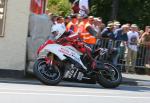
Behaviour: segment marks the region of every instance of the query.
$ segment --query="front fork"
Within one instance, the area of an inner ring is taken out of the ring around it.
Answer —
[[[54,61],[54,54],[50,54],[45,58],[47,66],[49,67],[53,65]]]

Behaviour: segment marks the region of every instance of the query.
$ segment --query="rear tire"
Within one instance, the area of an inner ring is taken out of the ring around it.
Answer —
[[[46,62],[45,59],[38,59],[37,61],[36,59],[33,69],[33,71],[36,77],[43,83],[47,85],[57,85],[62,79],[62,71],[58,68],[59,67],[55,65],[48,67]]]
[[[99,73],[97,77],[98,78],[97,82],[102,86],[106,88],[115,88],[119,86],[121,84],[122,80],[122,74],[121,73],[116,67],[109,63],[104,63],[105,67],[106,67],[106,71],[99,70]],[[112,77],[111,75],[112,73]]]

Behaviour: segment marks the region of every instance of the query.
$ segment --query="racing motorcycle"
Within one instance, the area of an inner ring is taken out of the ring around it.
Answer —
[[[38,54],[38,57],[34,64],[33,71],[37,78],[43,83],[49,85],[56,85],[61,82],[62,79],[67,78],[75,79],[79,81],[81,81],[86,78],[87,79],[92,79],[94,80],[102,86],[106,88],[115,88],[119,86],[121,84],[122,78],[121,72],[114,66],[111,64],[107,62],[97,60],[98,56],[104,52],[106,52],[106,50],[100,48],[96,50],[93,50],[84,44],[83,41],[77,39],[63,38],[57,41],[50,40],[46,41],[43,45],[39,47],[37,54]]]

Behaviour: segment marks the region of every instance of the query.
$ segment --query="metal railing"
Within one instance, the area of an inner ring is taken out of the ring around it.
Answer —
[[[127,67],[125,66],[129,66],[130,65],[126,65],[126,55],[128,54],[127,47],[128,46],[123,45],[123,41],[116,41],[105,38],[101,38],[98,40],[99,44],[98,42],[99,47],[104,48],[118,48],[118,47],[120,48],[120,52],[118,53],[120,53],[117,61],[117,65],[118,65],[122,68],[120,69]],[[138,47],[136,54],[137,52],[136,56],[135,65],[131,65],[136,67],[139,68],[150,68],[150,44],[142,43],[137,43],[137,49]],[[100,57],[103,58],[105,61],[106,57],[106,56],[102,56],[104,57]]]

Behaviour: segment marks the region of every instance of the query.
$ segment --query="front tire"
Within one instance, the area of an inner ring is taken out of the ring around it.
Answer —
[[[98,78],[97,81],[100,85],[106,88],[115,88],[119,86],[121,84],[122,80],[122,74],[121,73],[116,67],[109,63],[104,63],[105,70],[99,70],[99,72],[97,78]]]
[[[36,77],[43,83],[47,85],[57,85],[62,79],[62,71],[58,68],[59,67],[55,65],[49,66],[47,65],[49,64],[47,64],[45,59],[38,59],[37,61],[36,59],[33,69],[33,71]]]

